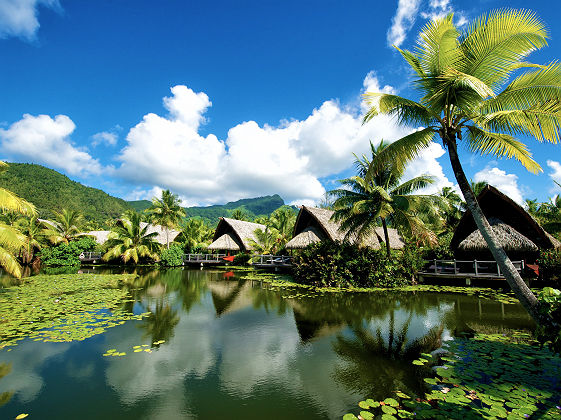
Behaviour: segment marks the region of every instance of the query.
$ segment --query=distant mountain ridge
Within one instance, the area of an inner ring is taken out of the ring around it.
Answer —
[[[102,223],[108,219],[119,217],[124,211],[132,209],[140,212],[150,207],[151,202],[147,200],[129,201],[114,197],[101,190],[81,184],[56,171],[37,164],[17,163],[9,163],[8,169],[0,175],[0,186],[14,192],[19,196],[31,202],[37,207],[40,217],[52,219],[54,211],[60,211],[64,208],[82,212],[87,219]],[[193,207],[185,208],[188,217],[200,217],[209,223],[216,224],[219,217],[227,217],[235,208],[244,207],[251,215],[268,215],[278,208],[284,205],[284,201],[279,195],[275,195],[238,200],[221,205],[216,205],[205,207]]]
[[[269,215],[274,211],[285,204],[283,199],[277,194],[274,195],[245,199],[241,199],[233,202],[229,202],[223,205],[215,205],[204,207],[188,207],[184,209],[188,217],[199,217],[212,224],[217,223],[219,217],[229,217],[230,211],[242,207],[252,215]],[[136,201],[129,201],[128,204],[137,211],[143,211],[151,206],[151,202],[147,200],[140,200]]]

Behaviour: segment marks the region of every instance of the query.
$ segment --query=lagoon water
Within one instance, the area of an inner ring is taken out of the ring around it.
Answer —
[[[533,323],[520,305],[510,305],[470,296],[440,293],[338,293],[311,297],[302,292],[275,291],[259,281],[244,279],[244,272],[174,269],[142,272],[129,309],[136,313],[151,312],[151,316],[142,320],[132,320],[83,341],[52,343],[23,340],[9,352],[0,350],[0,368],[12,367],[10,372],[0,379],[0,419],[12,419],[22,413],[29,413],[29,419],[264,419],[338,418],[350,411],[357,412],[357,402],[364,398],[385,399],[394,389],[414,394],[423,390],[419,368],[411,363],[421,352],[432,351],[462,332],[500,332],[506,329],[533,329]],[[133,347],[144,344],[153,347],[153,352],[133,353]],[[127,353],[124,357],[103,357],[108,348]],[[155,347],[152,342],[166,341]]]

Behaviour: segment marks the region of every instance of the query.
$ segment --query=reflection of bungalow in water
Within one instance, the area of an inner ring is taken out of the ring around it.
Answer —
[[[154,232],[158,233],[154,238],[155,241],[164,246],[167,242],[167,238],[168,236],[170,245],[174,240],[181,232],[170,228],[167,233],[165,227],[158,225],[149,224],[145,222],[140,222],[140,228],[143,229],[148,225],[146,233],[149,234]],[[83,234],[83,236],[90,236],[94,238],[98,244],[103,244],[109,239],[109,235],[112,231],[91,231]]]
[[[251,293],[251,283],[246,281],[240,281],[236,282],[228,281],[213,281],[206,284],[210,290],[217,317],[238,311],[252,305],[253,301]]]
[[[265,230],[267,226],[260,224],[222,217],[214,233],[213,241],[208,247],[209,250],[236,251],[246,252],[252,250],[252,247],[250,241],[252,240],[257,242],[254,232],[258,229]]]
[[[293,238],[286,245],[286,249],[302,249],[313,243],[319,242],[324,240],[339,241],[344,241],[346,233],[339,230],[339,223],[332,221],[331,216],[335,213],[331,210],[302,206],[298,215],[295,226]],[[382,227],[378,227],[370,236],[361,243],[372,248],[377,249],[384,245],[384,233]],[[390,247],[394,249],[400,249],[404,247],[404,243],[396,229],[388,228]],[[356,243],[351,237],[350,241]]]
[[[500,245],[506,252],[511,260],[524,260],[529,263],[535,262],[540,250],[560,248],[561,243],[550,235],[519,205],[494,187],[487,185],[477,198],[483,212],[487,218]],[[457,259],[476,260],[494,260],[483,237],[476,226],[470,211],[466,211],[460,221],[455,231],[450,245],[455,254]]]

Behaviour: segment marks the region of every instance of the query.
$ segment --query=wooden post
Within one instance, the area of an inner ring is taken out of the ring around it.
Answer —
[[[455,266],[457,266],[456,261],[456,259],[454,259],[454,274],[456,274],[457,267]]]
[[[474,260],[474,263],[475,275],[478,276],[478,269],[477,260]]]
[[[434,259],[434,270],[435,274],[438,274],[437,269],[437,261],[438,260]]]
[[[501,275],[501,273],[500,268],[498,262],[497,265],[497,271],[499,278]]]

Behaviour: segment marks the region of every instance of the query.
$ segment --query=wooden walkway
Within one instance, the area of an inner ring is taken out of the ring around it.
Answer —
[[[258,255],[253,257],[252,258],[252,266],[259,268],[273,268],[277,270],[280,269],[288,269],[292,267],[292,256],[285,256],[263,255]]]
[[[101,253],[91,252],[82,252],[79,256],[80,261],[83,263],[94,263],[101,262],[102,255]]]
[[[416,272],[421,282],[425,278],[447,278],[451,279],[458,278],[465,278],[468,286],[473,279],[505,280],[505,278],[501,272],[499,265],[494,261],[462,260],[430,260],[422,271]],[[524,261],[511,261],[517,270],[520,272],[524,269]]]
[[[228,256],[225,254],[185,254],[183,260],[185,265],[200,265],[201,267],[205,265],[222,265],[230,262],[223,259]]]

